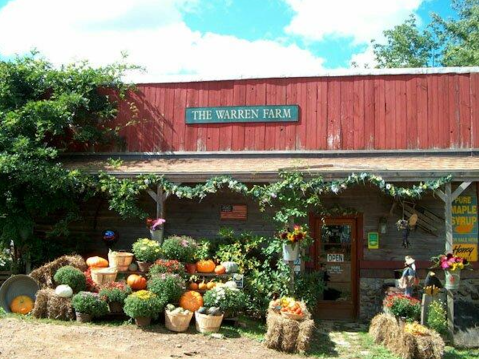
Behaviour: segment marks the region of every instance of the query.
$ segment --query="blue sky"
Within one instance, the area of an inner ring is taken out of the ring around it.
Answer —
[[[149,72],[136,75],[138,80],[148,81],[186,74],[226,77],[293,75],[309,74],[325,69],[349,68],[351,61],[372,65],[373,58],[369,42],[372,37],[381,41],[381,32],[402,22],[413,12],[423,25],[429,23],[431,11],[447,18],[453,14],[448,0],[256,0],[14,0],[0,0],[0,57],[5,58],[26,52],[34,47],[56,64],[82,59],[87,59],[99,65],[119,60],[121,51],[128,51],[130,61],[144,66]]]

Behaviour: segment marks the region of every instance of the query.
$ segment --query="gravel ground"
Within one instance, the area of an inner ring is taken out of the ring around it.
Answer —
[[[220,358],[237,359],[241,358],[256,359],[282,359],[305,358],[301,356],[283,354],[263,347],[261,343],[255,340],[243,337],[238,337],[219,339],[197,333],[177,334],[169,332],[161,326],[153,326],[149,329],[145,330],[138,329],[133,325],[109,326],[46,323],[39,321],[20,320],[15,318],[0,319],[0,358],[12,359],[17,358],[99,358],[103,359],[116,358],[146,358],[150,359],[179,358],[216,359]]]

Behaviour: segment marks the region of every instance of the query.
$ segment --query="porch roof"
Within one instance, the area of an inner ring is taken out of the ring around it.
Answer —
[[[473,152],[451,153],[419,153],[409,152],[400,154],[391,152],[377,154],[369,152],[364,153],[322,154],[267,153],[257,154],[186,154],[156,155],[152,154],[116,155],[80,155],[65,157],[64,162],[68,168],[77,168],[92,173],[102,171],[121,177],[126,177],[149,173],[165,175],[169,180],[181,182],[190,182],[203,181],[218,175],[229,175],[244,182],[266,182],[276,180],[279,170],[299,170],[312,175],[321,175],[326,179],[340,179],[351,173],[367,172],[379,175],[390,181],[423,181],[453,174],[453,180],[474,181],[479,180],[479,156]],[[120,167],[109,166],[106,162],[107,157],[120,158],[124,161]]]

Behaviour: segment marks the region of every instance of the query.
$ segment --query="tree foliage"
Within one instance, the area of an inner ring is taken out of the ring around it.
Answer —
[[[108,94],[108,89],[114,89],[116,96],[122,97],[128,88],[121,80],[122,74],[132,67],[122,63],[93,69],[86,61],[59,67],[55,67],[36,53],[0,63],[0,191],[4,194],[0,199],[0,243],[7,245],[14,241],[17,256],[27,251],[34,254],[33,221],[60,213],[60,219],[49,233],[55,235],[64,233],[69,223],[79,217],[79,204],[94,195],[96,191],[94,180],[78,171],[66,169],[58,156],[73,145],[88,150],[99,145],[118,141],[118,128],[111,126],[117,112],[117,104]]]
[[[444,19],[439,14],[432,13],[432,22],[423,30],[419,29],[415,16],[411,15],[404,23],[383,32],[387,42],[385,44],[372,40],[377,67],[382,68],[417,67],[456,66],[479,66],[479,0],[452,0],[452,7],[458,18]]]

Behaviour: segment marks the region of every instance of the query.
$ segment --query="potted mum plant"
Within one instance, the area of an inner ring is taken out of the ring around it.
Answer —
[[[140,290],[128,296],[125,300],[124,311],[127,315],[135,320],[137,326],[142,327],[150,325],[152,317],[154,319],[158,317],[159,313],[163,311],[165,304],[164,300],[152,292],[145,290]]]
[[[240,290],[231,286],[221,285],[223,286],[217,286],[212,289],[207,291],[204,295],[204,307],[216,307],[220,308],[226,318],[234,316],[240,311],[244,309],[247,302],[246,295]]]
[[[444,254],[431,258],[432,262],[434,263],[433,268],[440,268],[444,270],[445,276],[445,288],[450,290],[454,290],[458,289],[460,284],[460,280],[461,270],[469,267],[470,263],[465,259],[461,257],[455,256],[451,253],[449,253],[444,255]]]
[[[148,271],[151,266],[156,260],[160,258],[161,254],[161,248],[159,243],[153,240],[144,238],[142,239],[138,239],[133,245],[132,249],[137,261],[140,270],[146,272]]]
[[[73,296],[72,301],[72,306],[75,310],[76,314],[76,320],[83,323],[91,321],[93,317],[99,317],[107,314],[109,310],[108,309],[108,305],[99,295],[95,293],[85,292],[81,292]]]
[[[178,303],[181,297],[185,290],[185,282],[183,278],[176,274],[164,273],[153,276],[148,282],[147,285],[148,290],[162,298],[166,303]]]
[[[150,218],[146,218],[146,225],[150,232],[151,239],[156,241],[160,243],[162,239],[162,230],[163,226],[166,221],[165,219],[161,218],[154,219]]]
[[[177,274],[181,276],[185,276],[185,266],[176,260],[157,259],[150,269],[149,272],[149,276],[152,277],[161,274],[168,273],[173,274]]]
[[[188,273],[193,274],[196,272],[196,267],[194,263],[194,259],[197,248],[197,244],[193,238],[186,236],[171,236],[165,240],[162,246],[163,254],[166,259],[176,260],[185,264],[186,269]]]
[[[128,295],[130,295],[132,292],[131,288],[123,282],[111,282],[101,287],[99,295],[101,299],[108,303],[109,307],[111,313],[123,313],[123,308],[124,302]]]
[[[294,261],[298,259],[300,246],[308,237],[307,231],[302,226],[298,225],[294,225],[292,229],[289,227],[285,228],[279,235],[280,238],[283,243],[283,259],[287,261]]]

